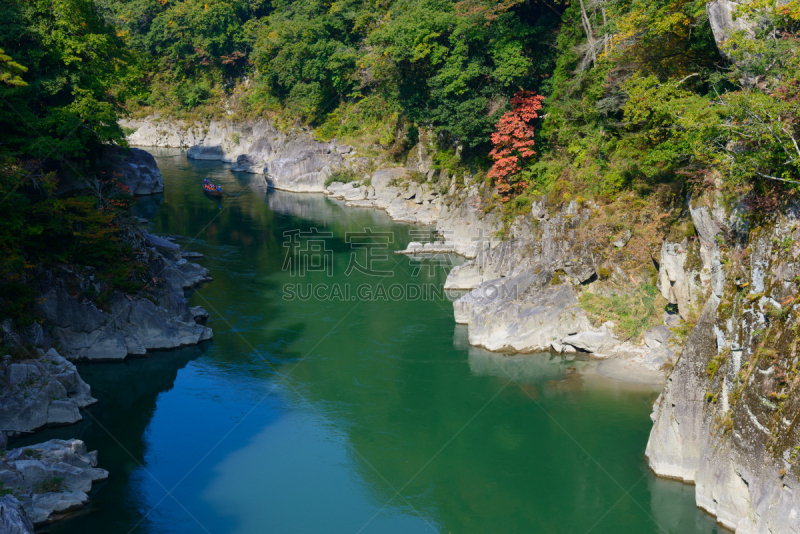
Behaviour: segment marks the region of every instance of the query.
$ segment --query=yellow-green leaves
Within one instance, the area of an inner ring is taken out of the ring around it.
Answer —
[[[27,67],[13,61],[11,57],[5,54],[3,49],[0,47],[0,83],[13,86],[24,86],[28,84],[19,76],[28,71]]]

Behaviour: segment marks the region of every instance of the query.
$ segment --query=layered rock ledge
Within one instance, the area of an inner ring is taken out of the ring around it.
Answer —
[[[28,520],[36,527],[56,520],[89,504],[88,494],[94,482],[108,479],[108,472],[97,467],[97,451],[87,452],[85,445],[81,440],[52,440],[32,446],[14,449],[6,453],[0,466],[0,478],[4,489],[12,492],[0,505],[14,515],[5,519],[0,512],[0,526],[5,521],[21,532],[30,532]],[[19,513],[20,506],[28,521]],[[19,507],[11,499],[17,500]]]
[[[5,436],[32,432],[45,426],[66,425],[82,420],[80,410],[98,401],[91,396],[91,388],[81,378],[74,365],[61,356],[53,348],[45,352],[40,350],[34,354],[32,358],[20,361],[13,361],[10,356],[4,356],[0,362],[0,374],[3,378],[0,382],[0,430],[4,435],[0,439],[5,440]]]
[[[98,361],[123,359],[128,356],[144,356],[148,351],[168,349],[197,344],[212,337],[211,329],[196,322],[198,312],[191,309],[183,292],[211,280],[208,270],[182,258],[180,246],[167,240],[145,233],[136,237],[141,250],[148,255],[149,275],[155,282],[146,294],[132,295],[114,291],[104,309],[82,295],[98,293],[97,284],[92,270],[47,273],[37,284],[41,297],[37,312],[46,320],[50,336],[60,345],[66,358]]]

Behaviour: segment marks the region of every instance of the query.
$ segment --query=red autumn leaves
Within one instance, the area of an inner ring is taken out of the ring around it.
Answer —
[[[534,147],[534,129],[531,122],[538,117],[538,112],[542,107],[543,96],[538,95],[531,91],[518,91],[511,100],[512,110],[504,114],[495,127],[495,131],[491,136],[491,140],[494,147],[489,155],[495,162],[487,175],[494,180],[499,193],[507,199],[509,194],[518,192],[528,186],[524,181],[514,181],[512,177],[520,171],[520,163],[535,154]]]

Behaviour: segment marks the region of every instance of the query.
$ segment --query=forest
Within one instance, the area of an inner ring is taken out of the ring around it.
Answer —
[[[517,214],[538,195],[607,199],[627,190],[643,194],[662,183],[678,184],[680,191],[714,185],[733,191],[753,190],[763,209],[774,207],[777,195],[793,194],[800,179],[800,1],[751,0],[740,5],[736,16],[756,23],[730,34],[720,46],[714,38],[705,1],[691,0],[114,0],[6,0],[0,8],[0,196],[5,217],[0,220],[2,317],[21,316],[29,290],[25,282],[43,266],[78,261],[105,269],[110,280],[124,280],[128,274],[110,259],[128,258],[120,234],[131,198],[108,172],[108,162],[127,147],[119,118],[153,113],[196,120],[270,118],[280,125],[308,125],[321,140],[363,135],[401,162],[423,129],[436,133],[437,165],[463,167],[495,187],[498,209]]]

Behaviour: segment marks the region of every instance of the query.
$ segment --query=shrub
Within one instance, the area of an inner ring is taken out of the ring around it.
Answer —
[[[350,169],[341,169],[333,172],[326,180],[324,184],[326,187],[330,185],[335,182],[347,183],[359,181],[359,176],[354,170]]]
[[[57,492],[61,490],[64,481],[63,477],[54,477],[47,479],[43,480],[35,484],[33,488],[33,492],[39,494],[51,492]]]
[[[610,320],[617,324],[616,331],[626,340],[630,339],[634,340],[639,339],[644,332],[655,325],[660,324],[662,319],[660,312],[662,308],[660,304],[663,299],[655,287],[649,284],[643,284],[640,288],[636,288],[627,293],[615,293],[610,296],[606,296],[586,292],[579,299],[581,306],[595,323],[600,324]]]

